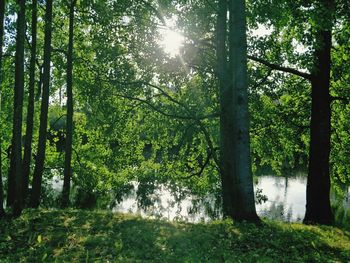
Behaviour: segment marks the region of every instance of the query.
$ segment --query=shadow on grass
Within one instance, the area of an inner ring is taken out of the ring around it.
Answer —
[[[141,219],[134,216],[92,211],[70,210],[59,211],[27,210],[22,217],[13,221],[1,221],[0,232],[0,258],[7,262],[155,262],[346,262],[350,260],[350,243],[348,233],[333,227],[315,227],[296,224],[291,225],[273,222],[268,222],[260,226],[246,223],[232,223],[228,221],[219,221],[207,224],[170,223],[163,221]]]

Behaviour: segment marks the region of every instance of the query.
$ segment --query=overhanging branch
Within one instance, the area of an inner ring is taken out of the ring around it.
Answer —
[[[199,171],[195,173],[193,173],[185,177],[180,178],[182,179],[189,179],[195,176],[201,176],[207,165],[208,165],[212,155],[212,154],[211,150],[208,154],[206,159],[203,165],[201,166]]]
[[[284,72],[293,74],[301,77],[311,81],[311,74],[303,72],[300,71],[292,68],[280,66],[276,64],[271,63],[263,59],[248,55],[248,59],[249,59],[262,64],[274,70],[276,70]]]

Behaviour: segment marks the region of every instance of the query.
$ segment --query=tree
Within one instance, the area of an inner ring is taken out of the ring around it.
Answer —
[[[227,16],[227,1],[221,0],[219,2],[217,28],[217,47],[218,71],[220,90],[220,171],[222,183],[223,208],[224,214],[238,220],[259,221],[255,208],[250,155],[249,129],[247,83],[247,62],[245,8],[245,2],[240,0],[233,0],[229,2],[230,22],[229,27],[230,31],[228,44],[229,48],[229,68],[227,62],[226,42],[227,36],[226,18]]]
[[[23,199],[26,200],[28,195],[28,190],[30,171],[30,167],[32,151],[33,130],[34,122],[34,104],[35,82],[36,58],[37,34],[37,0],[32,0],[32,20],[31,35],[32,39],[31,46],[31,52],[29,74],[28,99],[27,113],[26,128],[25,143],[23,163]]]
[[[311,99],[312,103],[311,112],[310,139],[309,158],[308,162],[307,199],[306,211],[304,222],[314,224],[333,224],[334,218],[330,203],[330,170],[329,159],[331,148],[330,140],[331,136],[331,111],[330,107],[332,100],[330,93],[331,48],[332,30],[336,6],[333,0],[320,0],[312,4],[305,3],[305,10],[301,10],[302,4],[287,1],[279,4],[284,5],[284,8],[290,12],[287,17],[294,20],[299,19],[303,25],[307,25],[308,29],[304,33],[299,33],[306,41],[313,51],[310,55],[307,67],[309,68],[310,73],[306,73],[293,68],[286,67],[275,64],[253,56],[249,56],[249,58],[265,65],[272,69],[290,73],[305,79],[311,83]],[[308,17],[312,23],[304,23],[305,17]],[[276,24],[279,25],[277,20]]]
[[[222,192],[223,208],[224,216],[234,216],[234,205],[232,198],[232,191],[234,172],[235,174],[234,167],[234,140],[232,132],[234,127],[234,119],[232,115],[234,110],[232,101],[233,97],[232,87],[229,82],[226,46],[227,30],[227,0],[220,0],[218,4],[217,29],[217,61],[220,95],[220,172]]]
[[[9,168],[13,170],[13,175],[15,178],[15,190],[13,206],[13,215],[18,217],[21,213],[22,207],[22,161],[22,146],[21,142],[22,138],[22,116],[23,104],[24,82],[24,51],[25,29],[25,0],[18,0],[19,8],[17,23],[16,53],[15,62],[15,80],[14,103],[13,126],[12,148],[13,162],[13,166]]]
[[[69,203],[70,183],[72,171],[71,163],[72,157],[72,150],[73,128],[73,94],[72,90],[73,70],[73,44],[74,22],[74,12],[76,0],[71,0],[69,16],[69,39],[67,57],[67,108],[66,131],[66,143],[65,152],[64,175],[64,181],[62,193],[61,207],[67,207]]]
[[[4,33],[4,27],[5,7],[5,1],[3,0],[4,1],[0,1],[0,124],[2,120],[2,109],[1,105],[2,99],[3,74],[2,61],[2,56]],[[4,208],[3,205],[4,201],[4,197],[2,175],[2,134],[0,134],[0,218],[4,216],[5,214]]]
[[[230,83],[232,86],[233,93],[231,97],[233,106],[232,119],[233,117],[233,129],[231,132],[234,137],[232,147],[234,147],[234,152],[233,169],[234,173],[233,178],[233,202],[234,208],[233,218],[243,220],[258,221],[258,219],[255,208],[253,184],[251,167],[250,148],[249,125],[248,100],[247,65],[247,51],[246,28],[245,0],[232,0],[229,2],[230,22],[230,29],[229,42],[230,52],[229,56],[230,60],[230,72],[231,76]]]
[[[335,4],[333,0],[322,0],[320,3],[320,16],[323,18],[315,26],[315,36],[314,67],[311,74],[311,93],[312,101],[311,116],[310,139],[309,170],[308,174],[306,200],[306,212],[304,220],[305,223],[320,224],[333,224],[334,220],[334,216],[331,209],[330,198],[330,172],[329,161],[331,146],[330,142],[331,136],[331,109],[330,82],[331,60],[332,34],[332,30]]]
[[[46,4],[45,23],[44,55],[43,76],[43,83],[41,104],[40,121],[39,134],[39,138],[37,154],[35,162],[35,167],[33,177],[33,182],[32,193],[30,201],[30,206],[34,208],[38,207],[40,203],[41,190],[41,186],[44,167],[46,145],[47,129],[48,111],[49,101],[50,79],[50,72],[51,50],[52,28],[52,0],[47,0]]]

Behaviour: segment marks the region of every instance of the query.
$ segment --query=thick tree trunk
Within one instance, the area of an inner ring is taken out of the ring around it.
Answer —
[[[233,111],[231,115],[233,119],[233,129],[230,135],[234,137],[230,140],[234,149],[233,182],[232,194],[233,210],[233,218],[239,220],[259,221],[256,211],[255,206],[253,183],[251,167],[250,148],[249,123],[248,100],[247,65],[247,51],[246,28],[245,0],[230,0],[229,8],[230,14],[230,35],[229,39],[230,43],[230,69],[233,93],[231,100],[231,104],[233,104]]]
[[[220,172],[222,188],[223,213],[224,217],[231,217],[233,214],[233,205],[231,197],[233,172],[234,172],[233,162],[234,156],[234,143],[232,139],[233,121],[232,114],[233,110],[232,107],[233,105],[231,100],[232,96],[232,87],[229,82],[226,46],[227,32],[227,0],[220,0],[218,8],[217,29],[217,67],[219,80],[220,96]]]
[[[227,18],[227,0],[220,0],[218,8],[217,33],[217,56],[220,92],[220,168],[222,185],[223,211],[224,215],[232,218],[238,220],[259,221],[255,208],[253,184],[251,168],[250,153],[249,129],[247,85],[247,60],[246,39],[245,4],[244,0],[232,0],[229,2],[230,20],[230,33],[229,38],[230,56],[230,75],[228,71],[226,46],[227,36],[226,32],[227,30],[226,22]]]
[[[330,200],[330,170],[329,159],[331,148],[331,111],[330,80],[331,58],[332,34],[332,29],[335,11],[335,4],[334,0],[322,0],[319,9],[319,21],[313,25],[313,31],[316,32],[314,60],[314,68],[311,75],[299,71],[294,69],[283,67],[252,57],[252,59],[271,68],[294,74],[311,81],[312,92],[311,93],[312,103],[310,133],[310,146],[309,153],[308,178],[306,196],[306,213],[304,219],[304,223],[313,224],[332,224],[334,221],[334,216],[331,209]]]
[[[46,4],[45,23],[44,55],[43,87],[41,105],[39,136],[38,147],[33,178],[33,182],[32,193],[30,201],[30,206],[34,208],[38,207],[40,203],[41,190],[42,178],[44,166],[46,145],[48,114],[49,95],[50,77],[51,46],[52,24],[52,0],[47,0]]]
[[[2,52],[4,32],[4,27],[5,7],[5,0],[1,0],[0,3],[0,123],[1,125],[2,117],[2,106],[1,108],[2,102],[2,83],[3,78],[2,61]],[[0,130],[0,218],[4,216],[5,215],[4,206],[3,208],[4,198],[4,192],[2,177],[2,134]]]
[[[28,103],[27,112],[26,129],[25,144],[23,164],[23,199],[26,200],[28,195],[29,178],[30,172],[30,167],[32,151],[33,126],[34,120],[34,99],[35,77],[35,72],[36,54],[37,32],[37,0],[33,0],[32,3],[32,33],[31,31],[32,39],[31,47],[30,70],[29,82],[28,93]]]
[[[25,0],[18,0],[19,8],[17,23],[16,55],[15,56],[15,80],[14,103],[13,126],[13,140],[12,138],[13,146],[12,150],[13,158],[13,166],[9,168],[14,170],[13,174],[15,178],[15,192],[13,206],[13,215],[18,216],[21,214],[22,206],[22,146],[21,142],[22,136],[22,118],[23,104],[24,82],[24,51],[25,29]]]
[[[331,132],[331,108],[330,106],[331,100],[329,92],[330,85],[331,45],[331,29],[319,31],[317,37],[317,45],[315,53],[315,68],[311,79],[312,90],[311,129],[310,146],[309,169],[308,175],[306,199],[307,199],[305,219],[304,217],[304,223],[319,224],[333,224],[334,218],[330,203],[330,175],[329,158],[331,146],[330,142]]]
[[[71,167],[72,151],[73,122],[73,98],[72,83],[73,75],[72,77],[73,69],[73,43],[74,21],[74,11],[76,0],[72,0],[71,2],[69,20],[69,41],[68,45],[67,68],[67,111],[66,134],[65,161],[64,172],[64,181],[63,185],[61,205],[63,208],[68,206],[69,202],[70,188],[71,175],[72,171]]]

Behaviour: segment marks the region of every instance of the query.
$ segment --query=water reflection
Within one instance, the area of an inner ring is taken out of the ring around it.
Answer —
[[[129,213],[138,214],[145,217],[160,218],[174,221],[179,220],[191,222],[207,222],[216,219],[222,218],[220,201],[213,195],[207,195],[204,199],[193,195],[188,191],[179,188],[169,187],[162,185],[147,187],[133,181],[131,190],[123,196],[119,203],[116,200],[111,209],[115,212]],[[306,176],[292,177],[260,176],[257,183],[254,187],[256,193],[267,197],[267,201],[261,202],[256,205],[257,212],[260,217],[290,222],[295,222],[302,221],[305,213],[306,197]],[[335,208],[335,215],[337,221],[343,223],[350,220],[350,196],[349,189],[346,189],[345,197],[339,199],[333,194],[331,199],[332,203]],[[62,180],[52,180],[52,187],[59,192],[62,187]]]
[[[256,207],[259,216],[286,221],[301,221],[305,213],[306,197],[306,177],[294,177],[290,178],[286,177],[264,176],[260,176],[258,182],[254,189],[262,189],[262,194],[266,195],[268,199],[266,203],[258,204]]]
[[[163,185],[158,187],[146,198],[150,199],[145,203],[137,194],[139,185],[133,182],[133,188],[128,195],[125,196],[122,201],[113,207],[113,211],[127,213],[125,212],[156,218],[163,218],[169,220],[183,220],[191,222],[208,221],[221,218],[222,214],[220,210],[220,206],[216,201],[215,196],[207,196],[203,199],[197,198],[189,193],[181,198],[175,198],[173,192],[167,187]],[[301,221],[305,212],[305,205],[306,177],[300,177],[289,178],[285,177],[263,176],[259,177],[258,184],[254,186],[255,190],[262,189],[262,194],[267,197],[267,201],[261,203],[256,205],[257,212],[259,216],[275,220],[290,221]],[[142,204],[147,203],[147,205]]]
[[[151,200],[148,206],[141,206],[137,193],[138,186],[135,182],[134,188],[125,198],[112,209],[116,212],[127,212],[155,218],[162,218],[170,220],[182,220],[191,222],[208,221],[221,218],[222,216],[220,205],[212,194],[204,198],[197,198],[189,193],[181,198],[174,198],[174,193],[168,188],[163,185],[157,188],[150,196]],[[258,182],[254,187],[256,193],[261,191],[261,194],[267,196],[267,201],[256,204],[257,213],[261,217],[290,222],[301,222],[305,214],[306,196],[306,185],[307,181],[305,176],[293,177],[262,176],[258,178]],[[340,222],[345,222],[349,219],[347,215],[350,208],[349,193],[347,193],[344,199],[339,201],[333,195],[331,203],[336,204],[336,214],[340,208],[341,212]]]
[[[149,202],[146,202],[149,205],[144,205],[144,200],[140,199],[138,195],[137,195],[139,184],[133,181],[133,187],[129,193],[123,198],[123,200],[115,205],[112,210],[115,212],[130,213],[136,214],[153,218],[165,219],[173,221],[178,220],[192,222],[199,222],[203,221],[206,222],[215,218],[220,218],[221,214],[219,206],[216,204],[214,196],[209,195],[204,198],[199,198],[188,193],[186,194],[182,194],[181,197],[177,196],[170,188],[163,185],[156,187],[154,191],[148,196]]]

